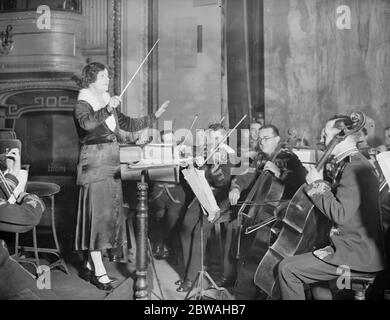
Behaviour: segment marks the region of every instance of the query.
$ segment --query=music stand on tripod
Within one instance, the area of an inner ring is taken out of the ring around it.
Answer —
[[[161,284],[157,271],[155,264],[154,258],[150,241],[149,237],[147,240],[148,242],[148,249],[149,257],[152,267],[153,272],[155,275],[157,284],[160,292],[160,296],[158,296],[152,289],[151,294],[152,294],[156,296],[159,300],[165,300],[161,285]]]
[[[227,289],[218,286],[209,274],[205,269],[204,264],[204,241],[203,214],[207,215],[205,210],[203,206],[199,203],[201,210],[199,215],[200,223],[200,234],[201,256],[201,267],[197,274],[196,278],[186,296],[184,300],[192,300],[190,299],[199,300],[206,300],[205,298],[212,300],[231,300],[230,296],[231,296]],[[207,280],[210,285],[206,290],[204,287],[204,280]],[[209,292],[213,289],[218,293],[213,295],[208,295],[208,290]],[[196,288],[196,292],[191,297],[191,293]]]

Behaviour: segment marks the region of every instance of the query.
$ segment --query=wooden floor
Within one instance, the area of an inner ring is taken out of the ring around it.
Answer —
[[[130,300],[134,299],[134,284],[136,280],[135,267],[135,258],[133,257],[131,262],[127,263],[117,263],[109,262],[108,258],[104,258],[104,263],[107,269],[109,275],[119,278],[114,291],[108,295],[91,284],[86,282],[77,275],[80,268],[80,258],[73,250],[73,234],[77,209],[77,191],[72,184],[68,183],[56,197],[55,215],[57,230],[60,246],[65,258],[69,271],[68,275],[59,269],[52,269],[51,276],[52,289],[61,299],[70,300],[101,300],[105,299],[124,300]],[[176,291],[178,286],[174,284],[180,278],[179,274],[183,273],[184,267],[178,263],[173,262],[169,260],[154,260],[156,273],[151,263],[148,272],[150,287],[150,299],[155,300],[184,300],[186,293],[180,293]],[[50,228],[50,216],[47,210],[44,214],[38,229],[38,245],[51,248],[53,245]],[[9,248],[13,248],[14,235],[11,234],[7,235],[1,235],[8,245]],[[23,234],[23,242],[27,244],[31,244],[31,233]],[[215,290],[209,290],[208,294],[213,295]],[[40,264],[45,264],[44,256]],[[64,184],[60,181],[53,181],[59,184]],[[210,283],[204,283],[207,289]]]
[[[51,277],[52,290],[60,299],[67,300],[134,300],[135,267],[134,263],[116,263],[104,261],[109,275],[117,278],[114,291],[109,294],[97,289],[96,287],[80,278],[76,267],[68,262],[69,275],[59,269],[52,270]],[[184,300],[187,293],[181,293],[176,291],[177,285],[173,284],[179,279],[179,275],[171,265],[165,260],[154,260],[156,273],[150,264],[148,277],[150,294],[150,300]],[[210,299],[221,297],[219,290],[208,289],[204,291]],[[224,291],[222,297],[225,299],[232,299],[228,292]],[[197,292],[196,287],[189,296],[193,298]],[[210,287],[210,284],[205,281],[204,288]]]

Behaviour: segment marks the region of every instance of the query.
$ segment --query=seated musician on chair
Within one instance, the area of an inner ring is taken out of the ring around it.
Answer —
[[[167,242],[170,238],[175,227],[179,219],[185,204],[185,192],[182,183],[177,184],[169,183],[154,183],[150,201],[150,208],[154,215],[151,220],[151,227],[155,246],[154,257],[157,259],[165,259],[169,257],[170,250]],[[161,139],[164,144],[176,144],[175,136],[172,131],[161,132]]]
[[[359,138],[359,133],[347,136],[344,141],[338,143],[332,152],[334,166],[332,184],[324,181],[324,174],[313,167],[309,172],[306,178],[308,185],[305,191],[307,195],[318,209],[333,222],[333,227],[330,233],[331,244],[324,248],[308,253],[286,258],[279,264],[279,279],[282,299],[297,300],[305,299],[305,285],[316,284],[321,285],[325,282],[337,279],[340,275],[340,267],[347,268],[351,271],[367,273],[373,273],[383,270],[385,266],[382,228],[379,207],[379,187],[378,180],[370,163],[357,149],[356,144]],[[331,141],[342,129],[352,124],[350,118],[345,116],[336,116],[327,122],[325,128],[325,144],[329,145]]]
[[[272,172],[276,178],[283,182],[285,187],[282,200],[291,199],[297,190],[304,182],[306,171],[297,156],[288,150],[279,148],[281,139],[279,135],[279,131],[274,125],[266,125],[261,128],[259,132],[259,146],[261,150],[256,157],[247,173],[235,177],[232,182],[229,197],[231,206],[237,205],[238,201],[243,193],[248,190],[259,175],[265,170]],[[257,263],[248,263],[244,261],[238,261],[237,268],[237,279],[235,289],[235,294],[237,299],[246,299],[250,300],[257,298],[257,288],[254,283],[254,275],[257,267]],[[260,261],[262,257],[256,257],[256,260]],[[274,157],[274,162],[271,161]],[[224,275],[228,278],[230,276]]]
[[[19,264],[10,257],[5,242],[0,239],[0,300],[6,300],[10,299],[21,300],[55,300],[59,298],[50,290],[38,290],[37,283],[27,271]],[[4,183],[1,181],[0,196],[0,231],[6,232],[21,233],[29,231],[40,222],[41,216],[45,209],[43,202],[35,195],[23,193],[19,195],[15,204],[8,202],[8,197],[4,189]],[[9,187],[13,190],[18,184],[17,176],[20,169],[20,155],[18,149],[13,149],[6,157],[6,164],[4,169],[8,169],[8,173],[4,177]]]
[[[201,267],[202,259],[201,255],[200,228],[200,219],[201,207],[199,202],[196,197],[188,207],[184,217],[181,233],[181,237],[184,261],[186,267],[185,272],[184,280],[179,280],[176,284],[180,286],[177,289],[178,292],[185,292],[189,291]],[[205,176],[207,181],[211,187],[218,205],[221,209],[223,215],[221,203],[227,199],[231,176],[230,174],[231,166],[227,154],[222,151],[216,153],[212,164],[208,162],[207,164],[201,163],[197,163],[202,170],[205,170]],[[226,133],[226,131],[222,125],[218,124],[209,125],[209,132],[207,144],[214,147],[219,145]],[[206,216],[202,213],[204,235],[203,252],[205,252],[206,244],[212,229],[213,223],[209,222]],[[213,149],[209,146],[208,150]]]

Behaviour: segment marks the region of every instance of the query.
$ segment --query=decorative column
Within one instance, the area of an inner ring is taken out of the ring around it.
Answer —
[[[120,95],[121,91],[121,75],[122,67],[121,60],[122,56],[121,51],[121,22],[122,0],[113,0],[113,38],[114,46],[113,53],[114,75],[114,95]]]
[[[147,90],[148,94],[147,102],[148,106],[148,113],[150,114],[155,112],[159,108],[158,93],[159,80],[158,73],[158,58],[159,46],[157,46],[151,56],[150,61],[148,65],[148,86]],[[158,31],[158,0],[148,0],[147,7],[148,15],[147,24],[148,28],[147,32],[148,36],[147,39],[148,49],[152,48],[159,36]]]

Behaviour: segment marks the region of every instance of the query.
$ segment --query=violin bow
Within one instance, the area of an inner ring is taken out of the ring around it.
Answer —
[[[119,97],[122,98],[124,94],[132,82],[135,78],[138,73],[141,69],[148,59],[150,55],[153,51],[157,44],[158,44],[160,40],[159,38],[150,50],[147,55],[141,63],[140,65],[132,77],[129,81],[126,86],[122,92]]]
[[[184,144],[184,143],[187,139],[190,132],[191,132],[199,118],[199,116],[200,115],[196,114],[192,123],[189,130],[187,132],[185,136],[183,141],[178,145],[180,145]]]
[[[225,120],[226,119],[228,114],[228,110],[226,110],[221,120],[220,121],[220,125],[222,125]]]

